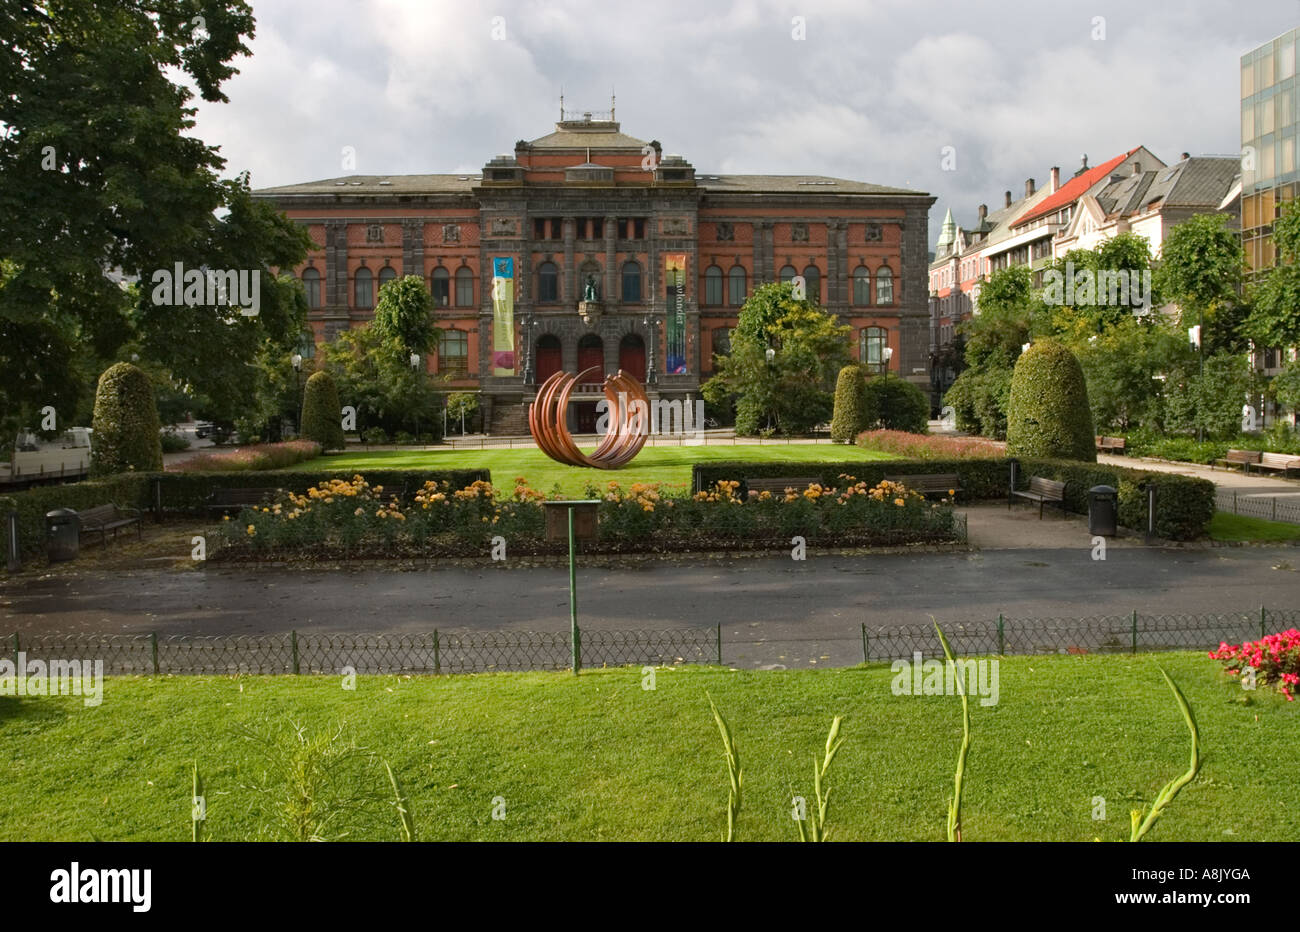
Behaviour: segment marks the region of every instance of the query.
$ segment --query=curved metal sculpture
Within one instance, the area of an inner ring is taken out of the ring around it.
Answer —
[[[649,432],[649,399],[642,385],[633,377],[620,370],[616,375],[605,377],[602,390],[607,401],[610,427],[594,452],[585,455],[576,445],[565,423],[570,393],[590,375],[600,373],[600,367],[592,367],[576,375],[560,372],[554,373],[542,385],[529,411],[529,429],[536,443],[550,458],[567,465],[609,469],[621,467],[635,457],[645,443]]]

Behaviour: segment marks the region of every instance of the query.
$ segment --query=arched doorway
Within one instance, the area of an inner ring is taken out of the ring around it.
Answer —
[[[644,386],[646,379],[646,351],[644,341],[640,335],[633,333],[629,333],[622,338],[619,349],[619,368],[626,374],[635,378]]]
[[[562,349],[560,339],[550,333],[539,337],[536,348],[536,383],[540,385],[549,377],[562,369]]]
[[[583,384],[589,385],[603,382],[605,373],[603,341],[597,334],[586,334],[578,341],[577,369],[579,374],[595,366],[596,372],[584,378]],[[596,401],[583,401],[575,403],[574,408],[576,423],[577,433],[595,433],[597,420]]]

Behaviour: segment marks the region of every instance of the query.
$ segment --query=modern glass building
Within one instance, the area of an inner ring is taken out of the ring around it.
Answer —
[[[1242,234],[1247,263],[1253,273],[1273,267],[1275,254],[1272,239],[1272,226],[1284,202],[1294,199],[1299,178],[1296,147],[1297,127],[1300,123],[1300,96],[1296,92],[1297,44],[1300,40],[1300,29],[1294,29],[1243,55],[1241,61],[1242,214]]]

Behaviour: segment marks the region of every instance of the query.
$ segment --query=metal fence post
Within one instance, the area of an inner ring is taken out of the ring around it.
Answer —
[[[571,622],[572,668],[574,675],[579,673],[581,666],[580,632],[577,620],[576,581],[575,548],[574,517],[574,509],[571,505],[567,510],[569,547],[569,571]]]
[[[299,662],[299,657],[298,642],[296,630],[291,630],[292,669],[293,674],[298,675],[300,671]]]
[[[434,629],[433,636],[434,668],[435,675],[440,673],[440,652],[439,635],[437,629]]]
[[[864,663],[869,662],[869,646],[867,629],[865,623],[862,623],[861,630],[864,658]]]
[[[1001,612],[998,617],[997,625],[998,647],[998,651],[999,655],[1005,655],[1004,616]]]
[[[1132,653],[1137,653],[1137,630],[1138,614],[1135,609],[1132,613],[1131,629],[1132,647]]]
[[[20,642],[19,635],[16,631],[12,637],[15,668],[18,675],[22,675],[22,665],[19,658],[20,650]]]
[[[1266,611],[1265,607],[1261,605],[1260,612],[1260,636],[1262,640],[1266,635]]]
[[[716,628],[716,637],[717,659],[718,664],[722,666],[722,649],[721,626],[719,621]]]
[[[15,509],[7,515],[7,527],[8,553],[7,570],[12,573],[21,571],[21,552],[18,521],[20,517]]]
[[[157,676],[159,672],[158,652],[157,637],[156,632],[151,632],[149,636],[150,640],[151,658],[153,675]]]

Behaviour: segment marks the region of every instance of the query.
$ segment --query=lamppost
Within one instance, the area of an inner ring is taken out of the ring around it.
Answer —
[[[765,351],[765,358],[769,373],[770,378],[773,374],[776,352],[774,348],[769,346]],[[772,420],[771,411],[769,407],[767,425],[770,430],[772,427]]]
[[[301,411],[302,401],[301,378],[300,379],[303,356],[299,353],[294,353],[291,358],[291,363],[295,373],[296,397],[299,402],[298,409],[296,415],[296,433],[300,438],[302,433],[302,418]]]
[[[1198,369],[1199,375],[1198,382],[1203,386],[1203,355],[1202,322],[1197,325],[1188,329],[1189,341],[1198,348]],[[1201,421],[1201,414],[1198,403],[1197,417],[1198,423],[1197,428],[1198,442],[1203,441],[1203,427]],[[1203,320],[1199,315],[1197,320]]]
[[[646,380],[647,384],[653,384],[656,380],[655,370],[657,338],[657,322],[652,314],[647,313],[642,322],[646,331],[647,353],[647,375]]]
[[[893,347],[885,346],[882,350],[883,365],[884,369],[884,374],[888,375],[889,369],[889,364],[893,354]]]
[[[525,341],[524,363],[523,370],[523,381],[525,385],[533,384],[535,380],[534,356],[535,352],[535,330],[541,323],[534,314],[528,313],[525,317],[523,323],[523,329]]]
[[[413,373],[419,378],[418,371],[421,360],[420,353],[412,352],[409,358],[410,363]],[[418,389],[416,394],[415,417],[415,439],[417,446],[419,442],[419,393]],[[417,385],[417,389],[421,387]]]

